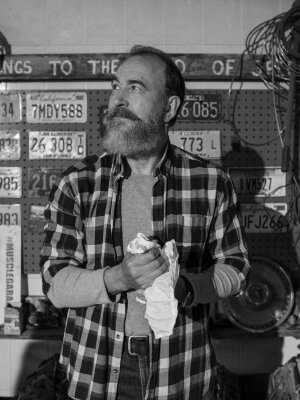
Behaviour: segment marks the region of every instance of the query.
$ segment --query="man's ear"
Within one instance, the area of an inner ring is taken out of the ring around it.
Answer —
[[[166,123],[173,119],[176,114],[178,109],[180,106],[180,100],[179,96],[173,95],[175,96],[170,96],[168,99],[168,106],[166,114],[164,119]]]

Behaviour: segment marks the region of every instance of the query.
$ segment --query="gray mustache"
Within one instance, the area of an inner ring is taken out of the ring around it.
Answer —
[[[116,117],[125,118],[138,121],[140,120],[135,114],[126,108],[124,107],[118,107],[109,111],[106,116],[106,120],[108,120],[108,121]]]

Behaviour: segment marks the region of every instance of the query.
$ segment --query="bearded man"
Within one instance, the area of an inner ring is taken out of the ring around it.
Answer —
[[[151,47],[135,46],[121,63],[112,81],[112,90],[104,122],[103,155],[88,157],[66,171],[53,189],[45,210],[45,238],[41,256],[41,269],[44,291],[55,306],[69,308],[60,361],[66,366],[69,380],[69,397],[79,400],[114,399],[186,400],[217,399],[216,363],[209,332],[209,304],[240,292],[244,287],[250,268],[238,211],[236,195],[231,180],[225,171],[170,144],[168,130],[175,122],[184,99],[185,87],[182,75],[170,57],[160,50]],[[157,245],[142,254],[132,254],[126,251],[128,244],[139,231],[156,240],[162,247],[167,241],[175,240],[179,256],[180,274],[174,291],[178,304],[178,315],[171,335],[157,339],[153,333],[145,314],[145,303],[138,301],[137,293],[151,286],[156,279],[170,268]]]

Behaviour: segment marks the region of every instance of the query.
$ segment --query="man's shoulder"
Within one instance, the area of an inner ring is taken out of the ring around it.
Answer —
[[[181,168],[194,169],[199,169],[208,172],[208,173],[214,171],[215,174],[220,175],[228,174],[223,167],[213,160],[207,159],[193,153],[188,152],[176,146],[172,145],[173,154],[174,154],[173,160],[173,164]]]

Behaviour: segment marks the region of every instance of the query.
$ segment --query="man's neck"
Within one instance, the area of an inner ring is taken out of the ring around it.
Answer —
[[[126,158],[131,169],[134,174],[143,175],[151,175],[154,171],[160,160],[161,159],[156,156],[154,156],[147,159],[140,160]]]
[[[163,155],[165,151],[165,146],[160,149],[160,150],[157,154],[146,157],[148,158],[142,159],[135,159],[127,157],[127,161],[131,169],[134,174],[143,175],[149,175],[153,174],[156,168],[160,162]]]

